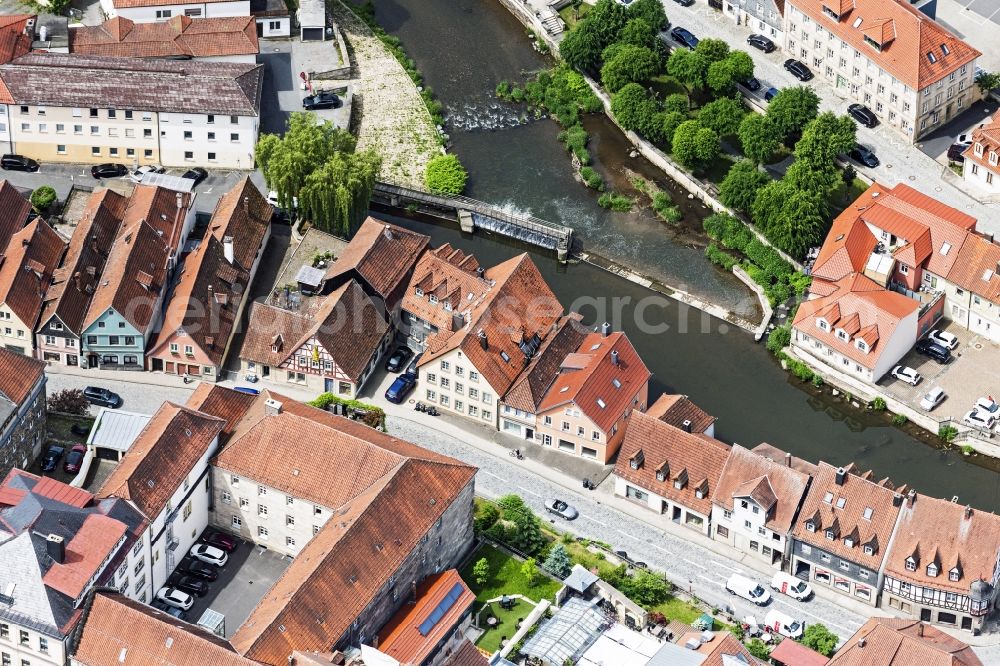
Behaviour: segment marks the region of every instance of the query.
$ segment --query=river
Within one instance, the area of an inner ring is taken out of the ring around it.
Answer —
[[[387,31],[399,37],[445,107],[452,147],[470,172],[468,196],[510,206],[576,228],[586,251],[595,252],[740,313],[753,310],[743,286],[705,261],[693,236],[667,227],[646,213],[610,214],[597,206],[594,194],[573,179],[568,156],[556,138],[558,128],[552,121],[522,121],[518,109],[496,101],[493,91],[500,80],[520,80],[550,63],[531,48],[521,25],[495,0],[375,0],[376,16]],[[533,258],[565,307],[581,311],[589,324],[607,320],[626,332],[654,375],[651,396],[663,391],[685,393],[718,419],[717,436],[751,447],[765,441],[805,458],[839,464],[851,462],[932,495],[959,499],[989,511],[1000,509],[1000,474],[953,451],[939,450],[891,425],[880,415],[866,415],[825,394],[817,395],[783,372],[763,346],[738,329],[587,264],[563,266],[550,257],[533,252]],[[476,255],[482,264],[491,265],[525,250],[484,234],[464,235],[454,226],[379,215],[432,236],[434,244],[449,242]],[[597,160],[625,151],[622,134],[607,121],[595,116],[587,122]],[[650,167],[632,159],[628,167],[645,174]],[[687,215],[706,214],[696,205],[685,209]],[[677,202],[686,201],[677,189],[670,189]],[[664,188],[671,186],[662,176],[657,182]]]

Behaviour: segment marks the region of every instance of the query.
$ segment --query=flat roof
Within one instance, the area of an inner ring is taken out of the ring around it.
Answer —
[[[88,441],[90,446],[112,449],[123,453],[128,451],[139,434],[150,420],[151,416],[132,412],[101,408],[90,434]]]

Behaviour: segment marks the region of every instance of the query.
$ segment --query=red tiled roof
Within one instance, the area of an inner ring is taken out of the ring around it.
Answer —
[[[958,253],[953,267],[946,277],[949,281],[994,303],[1000,303],[1000,245],[974,234],[969,234]]]
[[[40,217],[13,235],[2,257],[0,268],[0,302],[7,306],[29,330],[29,335],[34,331],[41,313],[46,289],[67,245],[48,223]]]
[[[36,15],[19,14],[17,15],[5,15],[0,18],[0,64],[6,63],[31,51],[32,40],[26,31],[28,19],[35,19]]]
[[[1000,158],[1000,111],[996,111],[988,123],[984,123],[972,130],[972,141],[963,152],[963,157],[994,173],[1000,173],[1000,165],[994,165],[989,162],[990,152],[996,153]],[[976,144],[980,144],[983,149],[981,155],[977,155],[975,150]]]
[[[256,55],[259,51],[255,19],[251,17],[192,18],[178,15],[167,21],[148,23],[136,23],[121,16],[106,20],[102,25],[77,27],[69,31],[69,52],[84,55],[141,58],[188,57],[206,57]]]
[[[489,663],[487,659],[467,638],[461,644],[452,654],[450,657],[446,657],[442,666],[488,666]]]
[[[771,652],[771,659],[787,666],[825,666],[829,662],[829,658],[793,640],[782,640]]]
[[[11,237],[25,226],[32,209],[30,202],[17,188],[5,179],[0,181],[0,210],[5,211],[0,217],[0,253],[6,252]]]
[[[200,382],[186,403],[185,407],[225,420],[225,425],[222,432],[225,440],[232,434],[238,422],[254,404],[257,400],[256,396],[206,382]]]
[[[720,475],[731,449],[722,442],[698,433],[688,433],[640,412],[633,412],[626,429],[614,472],[617,476],[642,488],[692,509],[704,515],[709,515]],[[631,461],[641,453],[642,462],[637,470],[632,470]],[[686,484],[679,490],[673,485],[676,479],[686,479]],[[665,477],[663,481],[656,480],[658,471]],[[705,491],[700,498],[695,495],[698,489]]]
[[[868,620],[834,655],[827,664],[832,666],[984,666],[981,661],[967,644],[926,623],[915,620],[884,617],[876,617]]]
[[[490,283],[477,273],[479,265],[475,258],[447,244],[424,253],[415,266],[402,300],[402,309],[433,325],[440,330],[453,331],[465,323],[456,323],[460,315],[467,316],[491,288]],[[432,296],[436,302],[431,302]]]
[[[430,241],[428,237],[368,216],[343,252],[330,267],[325,278],[329,282],[337,279],[355,270],[383,299],[387,299],[406,277]]]
[[[145,426],[119,464],[105,481],[98,494],[101,498],[114,496],[131,501],[150,521],[155,520],[166,507],[170,499],[190,473],[199,459],[206,455],[225,424],[223,420],[166,402],[157,411]]]
[[[585,365],[577,369],[564,366],[548,390],[539,408],[539,413],[573,402],[602,431],[607,432],[632,408],[634,397],[647,386],[651,374],[624,333],[616,331],[606,337],[599,333],[590,333],[580,344],[576,353],[586,357]]]
[[[25,355],[0,348],[0,393],[19,406],[28,398],[36,385],[44,376],[45,363]]]
[[[503,398],[504,404],[531,414],[536,414],[548,388],[558,376],[560,366],[564,358],[578,348],[590,331],[581,325],[582,316],[577,313],[571,313],[560,319],[555,331],[549,334],[542,343],[537,354],[533,357],[523,373]]]
[[[84,591],[86,587],[115,546],[128,530],[126,524],[102,514],[92,513],[86,516],[82,525],[75,535],[65,546],[65,557],[62,563],[54,562],[43,577],[44,585],[65,595],[72,599],[77,599]]]
[[[690,421],[692,432],[704,433],[716,422],[716,417],[710,415],[698,406],[685,395],[671,394],[663,394],[646,410],[646,414],[678,428],[683,428],[685,421]]]
[[[972,63],[982,54],[904,0],[854,0],[846,7],[849,11],[840,14],[839,21],[823,12],[824,3],[838,12],[841,3],[819,0],[793,0],[791,4],[813,19],[818,25],[831,32],[913,90],[918,91],[943,78],[963,65]],[[877,41],[881,40],[879,50],[865,41],[866,36]]]
[[[263,251],[262,244],[268,233],[274,209],[247,175],[240,182],[221,197],[217,203],[209,224],[209,233],[221,241],[228,237],[232,239],[234,259],[240,265],[249,271],[258,255]]]
[[[31,490],[34,493],[76,508],[84,508],[94,499],[94,495],[82,489],[74,487],[50,477],[42,477],[38,478]]]
[[[462,580],[457,570],[452,569],[426,578],[417,588],[414,601],[402,607],[386,624],[379,633],[378,650],[403,664],[423,664],[433,651],[448,634],[452,632],[459,621],[469,610],[475,600],[475,596]],[[432,625],[429,631],[423,630],[422,625],[444,603],[448,604],[446,610]],[[457,598],[445,603],[445,599],[453,596],[456,589],[460,590]]]
[[[851,273],[863,271],[869,257],[878,242],[866,225],[858,223],[860,212],[871,205],[871,194],[876,190],[874,185],[853,203],[841,212],[834,221],[814,264],[812,274],[816,277],[831,282],[839,281]]]
[[[174,618],[166,613],[118,594],[104,591],[95,594],[86,616],[86,620],[72,660],[84,666],[186,666],[195,664],[217,666],[254,666],[256,663],[237,654],[225,640],[200,627]]]
[[[724,508],[732,510],[735,497],[751,497],[766,511],[765,524],[777,533],[786,533],[790,528],[809,483],[809,476],[781,463],[774,462],[735,443],[721,473],[713,501]]]

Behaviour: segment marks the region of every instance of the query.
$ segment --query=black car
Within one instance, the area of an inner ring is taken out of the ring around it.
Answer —
[[[671,31],[671,35],[673,40],[685,46],[690,49],[695,49],[699,41],[691,32],[684,28],[676,25]]]
[[[963,163],[965,159],[963,154],[968,147],[967,145],[959,144],[957,143],[950,146],[947,152],[947,158],[951,161],[959,163]]]
[[[386,361],[385,367],[387,371],[394,372],[399,372],[404,368],[407,361],[413,354],[412,350],[404,346],[399,346]]]
[[[92,426],[79,423],[74,423],[71,427],[71,432],[76,435],[82,437],[88,437]]]
[[[940,364],[947,364],[951,359],[951,354],[950,350],[938,344],[927,338],[918,341],[915,347],[916,351],[935,360]]]
[[[91,404],[113,408],[121,406],[123,402],[119,395],[107,389],[97,387],[89,386],[84,389],[84,395]]]
[[[879,166],[880,162],[873,152],[868,148],[860,144],[856,144],[855,148],[849,153],[850,158],[867,167],[872,168]]]
[[[761,87],[759,80],[754,77],[750,77],[750,78],[744,81],[740,82],[740,85],[751,91],[758,91]]]
[[[848,108],[848,114],[859,123],[869,128],[873,128],[879,123],[874,113],[864,105],[855,103],[850,105]]]
[[[215,581],[218,577],[218,572],[217,568],[209,564],[193,558],[186,558],[181,563],[177,570],[178,573],[192,576],[209,581]]]
[[[181,178],[194,180],[194,186],[196,186],[206,178],[208,174],[204,168],[198,167],[194,167],[183,174]]]
[[[413,390],[416,385],[417,377],[410,373],[404,373],[395,379],[385,393],[385,398],[389,401],[395,404],[400,404],[404,402],[409,392]]]
[[[64,447],[56,445],[51,445],[45,455],[42,465],[42,472],[51,472],[56,469],[65,451]]]
[[[764,35],[756,34],[752,34],[747,39],[747,44],[766,53],[772,53],[776,48],[775,43]]]
[[[125,176],[128,172],[127,168],[123,164],[109,163],[92,166],[91,173],[93,177],[98,179],[105,178],[116,178]]]
[[[306,97],[302,101],[302,105],[303,109],[310,110],[334,108],[340,107],[342,103],[338,95],[331,92],[321,91]]]
[[[38,171],[39,167],[39,163],[32,159],[16,154],[4,154],[0,160],[0,167],[5,170],[12,170],[32,172]]]
[[[694,4],[694,0],[675,0],[673,1],[683,7],[689,7],[693,5]]]
[[[163,612],[175,618],[182,620],[186,620],[187,614],[180,609],[166,604],[161,601],[154,599],[150,605],[154,608]]]
[[[209,586],[207,582],[197,577],[180,574],[173,574],[168,580],[167,584],[190,594],[201,597],[206,595],[209,591]]]
[[[763,95],[765,101],[768,102],[772,101],[779,93],[779,89],[774,87],[770,87]]]
[[[799,80],[804,82],[811,80],[814,76],[813,74],[807,65],[796,59],[790,58],[785,61],[783,67]]]

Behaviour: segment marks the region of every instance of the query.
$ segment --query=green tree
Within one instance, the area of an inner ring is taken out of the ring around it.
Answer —
[[[803,130],[800,140],[796,143],[795,152],[796,160],[807,162],[810,166],[820,168],[832,165],[839,154],[847,153],[855,147],[857,126],[853,119],[847,116],[838,116],[831,112],[824,112],[808,123]]]
[[[817,623],[807,625],[801,640],[802,644],[818,652],[824,656],[828,657],[832,656],[839,641],[838,637],[822,624]]]
[[[531,556],[543,547],[545,542],[541,530],[539,521],[537,517],[518,495],[507,495],[497,501],[501,509],[503,526],[503,540],[514,548]]]
[[[664,579],[648,570],[643,569],[638,571],[626,585],[627,590],[623,590],[632,600],[646,607],[655,606],[665,602],[669,596],[670,588]]]
[[[354,153],[355,137],[310,113],[298,112],[290,115],[285,134],[281,137],[271,134],[264,135],[258,141],[256,155],[268,187],[277,193],[279,206],[289,209],[294,198],[298,198],[300,212],[323,230],[346,232],[359,223],[366,213],[376,177],[380,167],[380,160],[374,152]]]
[[[537,584],[539,575],[536,558],[530,557],[521,563],[520,571],[522,575],[526,580],[528,586],[533,587]]]
[[[623,29],[629,18],[637,16],[628,12],[627,8],[613,0],[599,0],[586,17],[575,26],[564,38],[559,46],[560,55],[573,69],[590,73],[596,72],[600,67],[601,55],[605,48],[616,40],[618,33]],[[648,23],[650,18],[643,16]]]
[[[663,103],[663,110],[668,113],[677,112],[685,115],[690,109],[690,101],[687,95],[679,93],[674,93],[666,97]]]
[[[467,179],[467,173],[456,156],[452,154],[443,154],[434,157],[428,162],[425,173],[425,183],[431,192],[440,192],[448,194],[461,194],[464,189]]]
[[[49,411],[77,415],[87,415],[89,412],[90,404],[86,397],[81,389],[64,389],[48,396],[47,401],[47,406]]]
[[[758,163],[768,161],[781,144],[782,134],[780,130],[769,117],[750,112],[743,119],[738,130],[738,134],[745,156]]]
[[[674,112],[660,114],[661,133],[664,138],[663,144],[667,153],[672,152],[672,141],[677,128],[688,119],[686,113]]]
[[[556,544],[552,549],[545,561],[544,566],[545,569],[560,577],[565,577],[569,575],[572,569],[572,564],[566,548],[561,544]]]
[[[706,82],[709,88],[717,95],[730,95],[736,90],[736,84],[748,80],[753,76],[754,66],[752,58],[743,51],[732,51],[723,59],[712,63],[707,67]]]
[[[760,189],[752,207],[752,216],[754,221],[774,245],[793,256],[803,257],[808,249],[821,241],[827,225],[824,215],[822,199],[817,193],[799,189],[786,180],[770,182]]]
[[[30,201],[36,213],[45,213],[55,202],[57,198],[56,191],[51,186],[43,185],[34,190],[30,196]]]
[[[718,156],[720,150],[719,137],[715,131],[702,125],[696,120],[689,120],[680,124],[675,131],[672,142],[672,153],[681,164],[694,171],[703,170]]]
[[[667,72],[685,87],[690,92],[705,87],[705,74],[707,66],[704,56],[688,49],[674,49],[670,55],[666,65]]]
[[[819,99],[816,93],[809,87],[799,86],[782,89],[769,103],[766,116],[775,124],[783,140],[794,133],[802,131],[805,126],[818,115]]]
[[[707,66],[712,63],[724,60],[729,55],[730,51],[729,44],[722,39],[701,39],[694,50],[694,52],[703,58]]]
[[[484,556],[476,562],[473,568],[473,577],[477,585],[482,586],[489,580],[491,574],[489,562]]]
[[[661,0],[635,0],[629,9],[629,15],[646,21],[654,30],[658,32],[667,28],[669,24]]]
[[[840,170],[832,163],[822,166],[814,166],[805,160],[796,160],[787,170],[783,179],[797,189],[814,193],[824,199],[832,194],[842,185],[843,181]],[[824,215],[827,211],[825,205]]]
[[[601,79],[604,86],[611,93],[616,92],[628,83],[645,83],[659,72],[660,64],[658,55],[653,51],[645,47],[628,44],[620,44],[611,58],[606,60],[601,70]]]
[[[637,17],[628,20],[617,36],[616,42],[622,44],[628,44],[653,49],[657,49],[657,33],[645,19]]]
[[[474,519],[474,529],[477,533],[484,531],[496,523],[501,516],[500,510],[494,503],[484,503],[477,506],[476,515]]]
[[[983,71],[978,74],[975,79],[976,84],[979,88],[982,94],[986,95],[986,94],[1000,86],[1000,74]]]
[[[656,102],[648,96],[645,89],[639,84],[632,83],[624,86],[612,97],[611,110],[618,121],[626,130],[641,131],[641,128],[649,126],[653,118],[658,112],[658,108]]]
[[[764,187],[771,179],[767,174],[759,169],[756,163],[751,160],[744,159],[736,163],[729,171],[720,185],[720,199],[728,207],[744,212],[749,212],[760,189]]]
[[[704,126],[712,129],[720,136],[728,136],[737,134],[742,120],[746,113],[741,101],[731,97],[722,97],[704,105],[699,111],[698,120]]]
[[[763,641],[758,638],[754,638],[747,644],[747,648],[751,655],[769,664],[769,661],[771,650]]]

